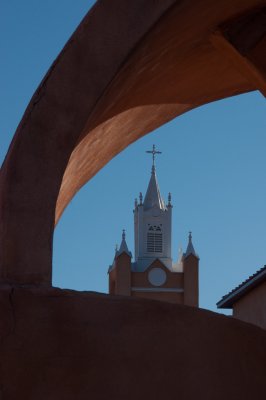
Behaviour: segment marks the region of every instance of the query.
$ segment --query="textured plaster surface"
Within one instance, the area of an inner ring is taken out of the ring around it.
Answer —
[[[259,285],[246,294],[233,304],[233,314],[235,318],[238,318],[244,321],[252,323],[262,328],[266,329],[266,282]]]
[[[81,293],[53,288],[41,289],[4,286],[0,291],[0,398],[6,400],[45,400],[130,399],[161,399],[208,400],[263,399],[265,391],[266,351],[266,331],[238,320],[195,308],[142,299],[136,299],[85,292]]]

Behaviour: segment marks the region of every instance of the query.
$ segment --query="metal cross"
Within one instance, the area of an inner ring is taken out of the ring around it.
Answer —
[[[154,144],[153,147],[151,151],[146,151],[146,153],[148,153],[152,154],[153,164],[153,168],[155,165],[155,155],[158,154],[162,154],[162,152],[158,151],[156,151],[155,146]]]

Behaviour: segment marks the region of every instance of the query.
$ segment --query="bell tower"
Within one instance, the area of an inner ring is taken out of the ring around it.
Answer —
[[[192,235],[190,231],[186,253],[180,252],[177,262],[173,264],[171,251],[172,219],[172,211],[171,196],[169,192],[167,205],[163,200],[160,191],[156,173],[155,156],[162,153],[153,146],[152,150],[146,151],[152,155],[152,166],[150,179],[144,200],[142,194],[139,195],[139,201],[135,198],[134,217],[135,258],[132,262],[132,255],[127,246],[125,231],[123,231],[120,248],[116,250],[113,262],[108,271],[109,275],[109,294],[148,298],[193,306],[198,306],[198,274],[199,258],[192,243]]]
[[[135,248],[135,265],[136,271],[142,272],[154,259],[159,258],[170,271],[172,268],[171,245],[171,230],[172,215],[171,194],[168,195],[168,202],[167,206],[161,196],[156,174],[155,161],[155,154],[162,154],[154,148],[156,147],[153,144],[153,149],[146,152],[152,154],[153,163],[152,164],[151,176],[145,197],[143,203],[143,196],[140,192],[139,201],[135,200],[134,218]]]

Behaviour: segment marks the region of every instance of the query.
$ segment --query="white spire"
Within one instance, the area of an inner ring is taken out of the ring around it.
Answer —
[[[165,208],[164,202],[161,196],[159,187],[155,170],[155,169],[154,165],[152,168],[152,172],[147,191],[145,197],[143,205],[144,205],[144,210],[146,210],[156,206],[160,209],[164,210]]]
[[[127,253],[131,258],[132,256],[132,255],[130,251],[129,252],[128,247],[126,241],[126,236],[125,231],[123,228],[122,235],[122,239],[119,250],[116,253],[116,257],[123,253],[123,252]]]
[[[153,145],[153,149],[150,151],[146,151],[147,153],[151,153],[153,158],[153,162],[152,167],[151,176],[148,187],[145,197],[143,205],[144,205],[144,210],[146,210],[156,206],[160,209],[164,210],[165,208],[164,202],[161,196],[157,179],[155,167],[155,155],[157,154],[161,154],[160,150],[156,152],[155,145]]]
[[[192,243],[192,234],[193,233],[189,232],[188,243],[187,249],[184,255],[184,257],[186,257],[192,254],[193,255],[198,258],[199,258],[196,252],[195,251],[194,247]]]

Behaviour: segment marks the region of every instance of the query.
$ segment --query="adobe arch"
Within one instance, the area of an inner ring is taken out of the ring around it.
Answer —
[[[0,183],[0,233],[1,241],[0,254],[1,282],[12,283],[51,285],[53,226],[75,193],[115,155],[140,137],[175,117],[193,108],[208,102],[256,89],[266,92],[265,74],[266,67],[263,55],[266,45],[263,5],[266,1],[256,0],[225,0],[218,2],[206,0],[166,0],[157,3],[152,0],[128,2],[117,0],[114,14],[110,0],[100,0],[84,19],[50,69],[34,95],[17,130],[1,170]]]

